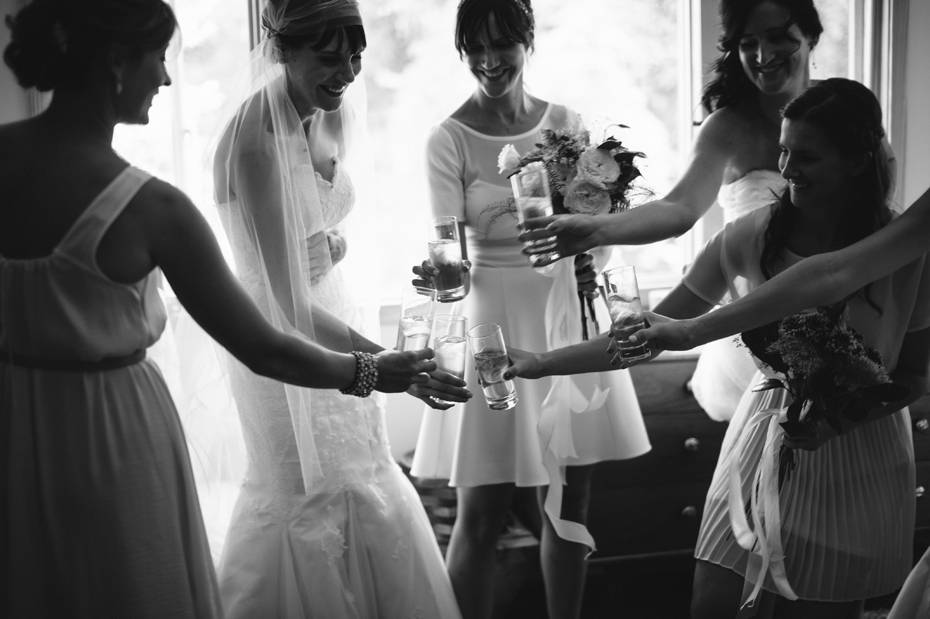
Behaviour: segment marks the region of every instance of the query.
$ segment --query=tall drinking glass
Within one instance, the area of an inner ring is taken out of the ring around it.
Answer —
[[[427,220],[428,238],[428,249],[431,264],[439,271],[435,284],[438,293],[437,300],[442,303],[458,301],[464,298],[465,294],[463,265],[457,218],[453,216],[446,216]]]
[[[553,209],[547,171],[541,162],[531,162],[525,166],[516,174],[510,177],[519,220],[522,224],[526,219],[548,216],[553,214]],[[530,262],[535,265],[538,261],[546,259],[548,263],[559,259],[560,255],[556,249],[556,237],[526,242],[523,246],[546,250],[541,253],[530,254]]]
[[[467,319],[463,316],[451,315],[437,315],[434,320],[432,332],[433,341],[434,359],[439,369],[449,373],[461,379],[464,378],[465,367]],[[440,402],[451,403],[444,400],[439,400]]]
[[[483,390],[486,402],[491,410],[505,410],[513,408],[517,401],[516,391],[513,381],[503,379],[503,375],[509,364],[508,357],[500,326],[494,323],[487,323],[474,327],[468,331],[468,341],[472,351],[480,383]]]
[[[605,298],[613,325],[622,325],[631,333],[644,327],[642,304],[634,266],[621,266],[603,272],[605,286],[604,290]],[[621,359],[631,361],[647,358],[652,354],[647,343],[633,345],[627,340],[619,340],[618,346]]]
[[[435,307],[436,291],[432,289],[412,286],[405,286],[402,292],[401,309],[396,348],[400,351],[417,350],[426,348],[429,340]]]

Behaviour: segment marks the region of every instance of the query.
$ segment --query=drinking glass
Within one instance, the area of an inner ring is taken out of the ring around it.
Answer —
[[[553,209],[547,171],[541,162],[531,162],[511,177],[512,188],[517,210],[518,219],[522,223],[527,219],[548,216],[553,214]],[[534,265],[541,260],[546,259],[547,263],[557,260],[561,257],[556,249],[556,236],[524,243],[524,247],[545,250],[540,253],[529,254],[530,262]]]
[[[513,408],[517,401],[516,391],[513,381],[503,379],[503,375],[509,364],[508,357],[500,326],[495,323],[486,323],[472,328],[467,332],[468,340],[474,359],[476,368],[486,401],[491,410],[505,410]]]
[[[461,379],[464,378],[465,367],[467,319],[463,316],[451,315],[437,315],[434,320],[432,332],[434,359],[439,369],[449,373]],[[442,400],[437,398],[439,402],[452,403]]]
[[[436,291],[430,288],[410,286],[405,286],[402,291],[401,310],[396,347],[398,351],[417,350],[426,348],[429,340],[435,307]]]
[[[620,266],[604,272],[604,295],[613,324],[623,326],[631,333],[644,327],[642,304],[634,266]],[[648,358],[651,354],[648,343],[633,345],[627,340],[618,340],[619,355],[623,360],[632,361]]]
[[[439,271],[435,283],[437,294],[437,300],[442,303],[452,302],[460,300],[465,296],[464,280],[465,276],[463,265],[457,218],[453,216],[445,216],[427,220],[428,238],[428,249],[431,264]]]

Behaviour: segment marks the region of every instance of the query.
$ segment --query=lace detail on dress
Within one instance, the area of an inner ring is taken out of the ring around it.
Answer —
[[[728,222],[740,216],[776,202],[779,194],[784,190],[787,181],[776,170],[756,169],[748,172],[734,182],[721,186],[718,195],[718,203],[723,210],[725,221]]]
[[[321,540],[321,549],[327,557],[327,562],[330,567],[334,567],[337,560],[341,558],[347,548],[344,535],[334,521],[335,511],[331,505],[327,509],[329,516],[324,522],[325,531]]]

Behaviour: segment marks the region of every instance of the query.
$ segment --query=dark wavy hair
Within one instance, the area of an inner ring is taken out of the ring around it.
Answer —
[[[530,0],[462,0],[458,6],[455,33],[455,46],[461,58],[484,36],[491,15],[495,16],[495,22],[503,37],[510,42],[523,44],[529,52],[533,49],[535,37],[535,20]]]
[[[701,102],[707,113],[734,104],[756,92],[756,88],[745,74],[739,54],[739,44],[751,14],[762,2],[770,1],[787,8],[792,20],[806,37],[816,41],[823,31],[819,16],[812,0],[721,0],[718,7],[722,32],[718,40],[718,50],[722,53],[712,65],[714,76],[704,89]]]
[[[11,41],[4,51],[4,59],[23,88],[34,87],[40,91],[48,91],[65,84],[79,83],[87,77],[90,71],[105,62],[106,52],[114,46],[121,46],[138,55],[161,48],[169,42],[177,29],[177,22],[171,7],[161,0],[32,0],[12,16],[7,15],[5,21],[11,32]]]
[[[872,234],[890,221],[891,213],[888,204],[893,185],[889,160],[883,144],[885,132],[882,126],[882,112],[878,100],[868,88],[857,82],[843,78],[831,78],[815,84],[786,105],[782,112],[783,119],[803,120],[820,130],[834,147],[850,158],[867,156],[866,169],[854,179],[854,193],[838,229],[840,247],[848,246]],[[768,278],[772,277],[775,263],[785,243],[799,210],[791,203],[790,192],[785,189],[774,209],[765,234],[764,246],[760,260],[761,271]],[[868,298],[868,285],[865,289],[866,300],[880,312],[881,310]]]

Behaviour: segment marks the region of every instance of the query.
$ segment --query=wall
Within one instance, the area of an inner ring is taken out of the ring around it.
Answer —
[[[0,62],[0,123],[5,123],[26,118],[29,113],[29,96],[16,83],[14,76],[5,63]],[[0,0],[0,16],[5,16],[14,13],[20,4],[20,0]],[[10,31],[3,22],[0,26],[0,50],[5,49],[10,40]]]

